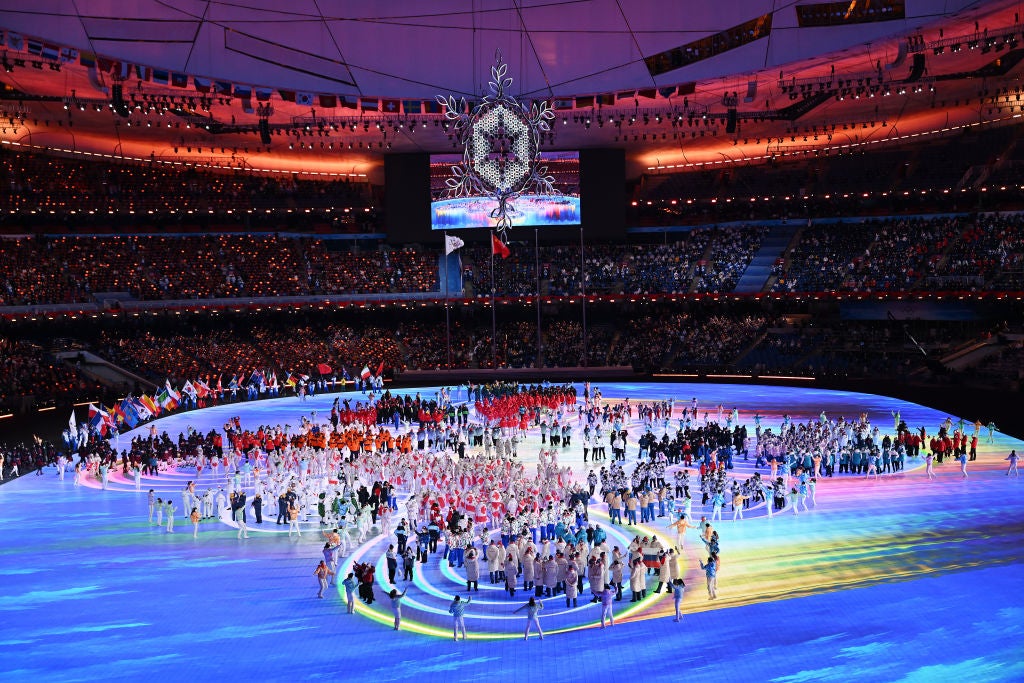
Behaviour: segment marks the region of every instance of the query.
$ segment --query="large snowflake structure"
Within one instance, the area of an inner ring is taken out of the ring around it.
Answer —
[[[505,93],[513,78],[506,76],[507,68],[498,52],[491,70],[490,93],[470,110],[464,98],[458,101],[452,96],[437,96],[438,102],[443,105],[446,118],[454,123],[455,132],[464,150],[462,162],[452,167],[452,177],[446,180],[448,197],[488,196],[498,203],[489,216],[495,221],[494,227],[503,239],[506,230],[512,226],[516,212],[513,202],[521,194],[555,195],[560,193],[554,188],[554,177],[547,175],[547,167],[541,164],[539,148],[542,134],[549,132],[554,113],[546,100],[526,105]]]

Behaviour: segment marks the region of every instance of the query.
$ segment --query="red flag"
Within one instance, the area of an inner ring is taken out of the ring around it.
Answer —
[[[318,371],[321,375],[331,375],[332,369],[329,364],[324,363],[320,363],[317,367]]]
[[[492,235],[492,255],[500,255],[503,259],[508,257],[511,253],[509,248],[501,241],[498,238],[493,232]]]
[[[384,361],[382,360],[379,365],[375,374],[377,376],[381,376],[385,365]]]

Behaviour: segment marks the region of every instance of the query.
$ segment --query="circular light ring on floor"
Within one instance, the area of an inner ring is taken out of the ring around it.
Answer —
[[[445,560],[440,560],[440,566],[426,571],[414,571],[413,583],[420,592],[403,598],[402,629],[424,635],[450,638],[451,632],[418,618],[421,614],[446,618],[451,595],[456,592],[463,593],[464,580],[450,568]],[[521,622],[523,616],[516,614],[491,614],[467,613],[466,618],[473,621],[475,632],[468,636],[476,640],[521,638],[518,628],[511,632],[505,630],[510,622]],[[382,553],[373,561],[377,586],[385,591],[375,603],[381,603],[380,607],[367,605],[360,600],[356,604],[356,612],[380,624],[393,625],[393,615],[387,605],[387,594],[393,586],[386,579],[386,558]],[[372,557],[372,552],[378,552],[388,538],[379,536],[358,547],[339,567],[338,576],[345,576],[352,571],[355,563]],[[647,597],[619,612],[616,617],[621,620],[637,617],[652,617],[663,595],[650,593]],[[590,607],[598,607],[585,598],[586,602],[573,608],[554,610],[539,615],[545,622],[585,616]],[[600,619],[592,617],[546,630],[551,633],[561,633],[600,626]],[[630,540],[624,528],[608,525],[606,531],[610,537],[619,540],[626,548]],[[461,589],[446,591],[435,585],[431,577],[438,574]],[[504,605],[512,606],[516,602],[484,599],[473,603],[493,607]],[[628,528],[647,536],[657,535],[651,527],[640,525]],[[438,607],[424,600],[423,596],[435,598],[441,603]],[[591,517],[597,517],[607,523],[607,515],[591,511]],[[502,585],[488,586],[483,587],[489,591],[503,591]],[[547,600],[551,602],[564,600],[564,594]],[[344,590],[339,582],[338,593],[344,597]],[[530,594],[524,590],[524,598]]]

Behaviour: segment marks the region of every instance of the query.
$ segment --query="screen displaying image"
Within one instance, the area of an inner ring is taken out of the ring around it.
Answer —
[[[541,165],[547,167],[546,175],[555,178],[554,187],[562,194],[556,195],[524,194],[516,197],[511,203],[515,211],[512,215],[513,227],[579,225],[581,214],[579,182],[579,152],[541,152]],[[489,215],[499,205],[495,199],[485,196],[448,198],[446,180],[452,176],[452,167],[461,163],[462,154],[447,154],[430,156],[431,212],[431,229],[438,230],[490,227],[496,223]]]

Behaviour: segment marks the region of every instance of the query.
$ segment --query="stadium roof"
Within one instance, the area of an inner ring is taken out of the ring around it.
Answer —
[[[1019,108],[985,99],[1017,94],[1022,35],[1016,2],[857,0],[837,3],[784,3],[766,0],[691,2],[596,0],[536,1],[328,2],[322,0],[203,2],[43,0],[0,11],[4,56],[1,139],[9,146],[108,155],[289,171],[379,175],[382,155],[397,152],[451,150],[451,141],[433,110],[436,95],[481,96],[498,50],[515,80],[511,90],[524,100],[546,99],[562,110],[548,148],[625,146],[632,170],[734,162],[932,134],[961,125],[1010,121]]]

